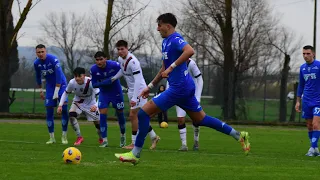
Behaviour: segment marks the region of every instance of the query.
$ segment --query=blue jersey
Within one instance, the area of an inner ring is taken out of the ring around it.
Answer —
[[[34,67],[36,76],[36,81],[39,86],[41,86],[41,76],[45,77],[46,83],[46,97],[49,98],[53,96],[56,85],[56,84],[60,84],[61,88],[60,89],[62,93],[59,93],[60,96],[63,92],[65,88],[67,83],[66,78],[60,66],[59,60],[56,56],[49,54],[47,54],[45,61],[38,58],[37,58],[34,63]]]
[[[104,68],[100,68],[96,65],[94,65],[92,66],[90,71],[92,83],[93,85],[98,82],[101,82],[116,75],[117,73],[120,69],[120,64],[116,62],[111,60],[107,60],[106,65]],[[117,78],[111,85],[105,86],[103,86],[99,87],[100,91],[100,94],[106,94],[110,96],[122,96],[122,88],[119,80]]]
[[[166,69],[181,56],[183,47],[188,44],[179,33],[175,32],[163,40],[162,45],[162,59],[164,63]],[[181,89],[182,84],[185,88],[187,88],[194,89],[195,87],[194,83],[191,77],[188,72],[187,63],[185,62],[180,65],[174,68],[172,72],[169,75],[168,79],[167,79],[171,88],[177,89]]]
[[[301,65],[300,70],[299,80],[299,84],[297,94],[298,97],[301,97],[303,93],[303,102],[307,102],[311,103],[315,105],[320,105],[320,61],[316,60],[314,60],[314,62],[310,64],[304,63],[306,64]]]

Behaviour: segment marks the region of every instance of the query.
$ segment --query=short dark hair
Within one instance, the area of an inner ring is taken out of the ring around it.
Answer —
[[[173,26],[174,27],[176,27],[177,23],[177,20],[174,14],[170,13],[164,13],[166,14],[161,14],[157,19],[157,23],[167,23]]]
[[[308,50],[309,48],[313,53],[314,51],[314,47],[310,45],[307,45],[303,47],[304,50]]]
[[[123,40],[120,40],[116,43],[116,47],[122,47],[123,46],[127,48],[128,46],[128,45],[127,41]]]
[[[99,51],[95,53],[94,58],[101,57],[107,58],[106,57],[106,56],[104,52],[100,51]]]
[[[37,50],[38,48],[41,49],[42,48],[46,48],[45,45],[41,44],[38,44],[36,47]]]
[[[73,74],[76,76],[80,76],[81,74],[85,74],[85,69],[81,67],[77,67],[73,70]]]

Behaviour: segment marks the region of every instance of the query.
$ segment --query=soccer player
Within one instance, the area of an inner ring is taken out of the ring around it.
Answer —
[[[131,152],[120,154],[114,154],[121,162],[130,162],[134,164],[138,163],[140,158],[140,154],[147,134],[150,121],[150,117],[162,111],[164,111],[175,105],[177,105],[186,111],[189,116],[196,125],[209,127],[235,138],[241,145],[247,155],[250,149],[250,144],[248,140],[249,136],[248,132],[238,132],[230,126],[216,118],[206,115],[199,103],[194,95],[195,93],[195,85],[191,77],[188,72],[186,62],[194,53],[193,49],[183,38],[180,34],[175,31],[175,29],[177,22],[176,17],[170,13],[160,15],[157,19],[158,25],[157,31],[158,30],[164,39],[162,45],[162,56],[163,64],[161,69],[152,82],[148,84],[148,87],[143,90],[140,96],[147,98],[151,89],[163,78],[168,78],[170,86],[167,90],[146,103],[138,112],[139,128],[135,146]]]
[[[97,107],[96,97],[99,93],[99,88],[93,88],[91,81],[91,78],[85,76],[85,69],[81,67],[78,67],[73,70],[74,78],[70,80],[65,91],[62,96],[57,112],[59,115],[62,111],[63,102],[68,98],[68,94],[74,92],[75,96],[74,96],[72,104],[69,110],[69,116],[70,122],[77,135],[77,138],[74,145],[79,146],[85,139],[81,136],[80,127],[77,119],[83,112],[86,116],[88,121],[92,121],[96,127],[99,138],[99,143],[102,143],[102,140],[100,132],[100,126],[99,122],[100,114]]]
[[[315,52],[312,46],[307,45],[303,47],[303,56],[305,63],[301,65],[300,70],[299,81],[296,104],[295,108],[297,112],[301,112],[300,109],[300,102],[302,98],[302,118],[306,119],[308,131],[308,134],[310,141],[311,146],[305,156],[320,156],[318,145],[318,141],[320,134],[320,128],[319,124],[320,120],[320,62],[315,59]],[[303,93],[303,98],[301,97]]]
[[[98,105],[100,114],[100,128],[101,134],[103,141],[100,147],[108,147],[107,132],[107,117],[108,107],[111,102],[114,109],[115,107],[118,121],[120,128],[120,147],[125,146],[126,140],[125,133],[125,129],[126,121],[124,117],[123,108],[124,110],[124,104],[122,88],[118,79],[112,82],[111,77],[115,76],[117,72],[121,69],[119,63],[114,61],[108,60],[107,61],[106,56],[102,51],[98,51],[94,56],[96,64],[92,66],[90,71],[92,84],[94,88],[99,88],[100,90],[99,97],[99,101]]]
[[[195,84],[195,96],[198,102],[200,103],[201,99],[201,95],[203,87],[203,80],[201,72],[198,67],[195,61],[189,58],[186,63],[187,63],[187,68]],[[186,133],[187,133],[187,131],[185,121],[186,112],[181,108],[178,106],[176,106],[176,111],[178,119],[178,127],[182,144],[180,148],[179,147],[179,151],[186,151],[188,150]],[[195,125],[193,125],[194,135],[194,141],[193,150],[198,150],[199,148],[199,135],[200,127]],[[166,86],[169,87],[169,85]]]
[[[121,69],[119,71],[112,79],[113,81],[120,78],[124,75],[128,88],[128,94],[129,102],[131,107],[129,117],[131,122],[132,130],[132,142],[130,145],[123,147],[126,149],[133,149],[136,140],[136,136],[138,128],[138,112],[141,107],[147,102],[147,99],[143,99],[142,97],[138,97],[144,88],[147,87],[145,80],[143,76],[142,71],[140,64],[138,60],[133,54],[128,51],[128,43],[123,40],[119,40],[116,44],[116,49],[117,47],[119,58],[118,56],[118,61],[120,64]],[[156,135],[156,134],[151,126],[149,126],[149,135],[151,139],[152,143],[150,149],[155,149],[158,141],[160,140],[160,137]]]
[[[57,100],[60,100],[61,96],[65,90],[67,81],[65,76],[61,69],[59,61],[57,57],[46,52],[46,47],[42,44],[36,45],[36,52],[37,58],[34,63],[34,67],[36,76],[36,81],[40,90],[40,95],[41,99],[45,100],[46,112],[46,117],[47,125],[50,137],[49,141],[46,142],[46,144],[52,144],[56,142],[54,135],[54,109],[57,105]],[[68,119],[67,100],[63,101],[62,110],[62,139],[61,137],[62,144],[68,144],[67,137]],[[41,75],[46,79],[46,94],[44,97],[44,93],[42,89],[42,84]]]

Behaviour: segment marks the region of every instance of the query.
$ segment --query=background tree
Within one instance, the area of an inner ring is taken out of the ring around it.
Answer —
[[[40,0],[35,1],[31,0],[28,0],[23,10],[21,12],[20,4],[21,4],[19,0],[17,1],[19,8],[20,16],[16,24],[14,26],[12,11],[14,0],[0,0],[0,80],[1,78],[0,85],[0,112],[9,112],[9,103],[8,98],[9,100],[10,82],[11,76],[17,71],[19,64],[18,54],[17,49],[17,35],[19,31],[27,17],[28,13],[29,13],[33,6],[31,5],[36,5]]]

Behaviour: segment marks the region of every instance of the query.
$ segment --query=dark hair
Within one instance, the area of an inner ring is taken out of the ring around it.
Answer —
[[[170,13],[164,13],[166,14],[161,14],[157,19],[157,23],[167,23],[173,26],[174,27],[176,27],[177,23],[177,20],[174,14]]]
[[[36,47],[37,50],[38,48],[41,49],[42,48],[46,48],[45,45],[41,44],[38,44]]]
[[[74,69],[73,72],[74,76],[78,76],[77,77],[81,75],[81,74],[85,74],[85,69],[81,67],[78,67]]]
[[[104,52],[100,51],[99,51],[95,53],[94,58],[101,57],[107,58],[106,57],[106,56]]]
[[[158,89],[158,92],[162,92],[166,90],[166,89],[165,85],[161,84]],[[162,91],[160,91],[161,86],[162,87],[165,89]]]
[[[128,43],[124,40],[120,40],[116,43],[116,47],[122,47],[123,46],[127,48],[128,47]]]
[[[310,45],[307,45],[303,47],[304,50],[308,50],[309,48],[313,53],[314,51],[314,47]]]

